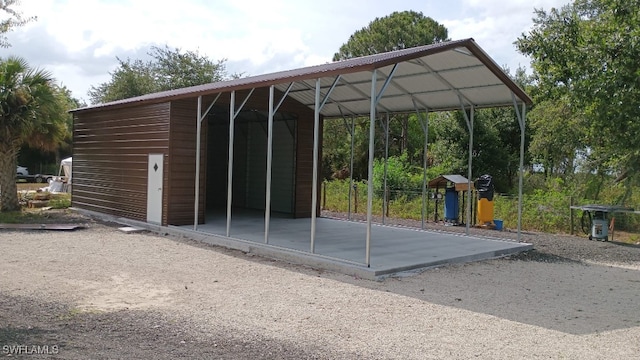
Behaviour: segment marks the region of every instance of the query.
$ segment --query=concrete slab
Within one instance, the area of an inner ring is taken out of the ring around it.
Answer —
[[[378,225],[372,225],[371,252],[370,266],[366,267],[366,223],[324,218],[318,218],[316,224],[315,253],[311,254],[311,219],[294,219],[272,215],[268,243],[264,239],[264,221],[263,214],[243,211],[235,213],[232,217],[231,237],[257,245],[275,247],[319,257],[337,262],[343,262],[348,265],[340,272],[351,273],[357,268],[362,277],[375,278],[401,272],[455,263],[481,260],[503,256],[532,249],[532,245],[494,238],[468,236],[441,231],[426,231],[410,228]],[[221,214],[211,214],[207,216],[206,223],[198,226],[198,232],[224,236],[226,229],[226,217]]]
[[[408,228],[378,225],[372,225],[371,254],[370,266],[365,266],[366,223],[324,218],[318,218],[316,225],[315,252],[311,253],[311,219],[293,219],[276,215],[271,216],[269,240],[265,243],[263,214],[259,212],[239,211],[232,216],[231,237],[226,237],[226,218],[221,214],[208,214],[205,224],[198,225],[197,231],[193,231],[193,226],[162,226],[81,210],[92,216],[152,231],[188,237],[202,242],[286,261],[374,280],[394,274],[450,264],[483,260],[500,257],[532,249],[533,245],[496,238],[469,236],[441,231],[430,231]]]

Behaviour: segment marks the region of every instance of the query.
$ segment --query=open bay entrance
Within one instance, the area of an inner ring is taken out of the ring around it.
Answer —
[[[241,112],[235,120],[232,201],[233,210],[265,210],[267,152],[267,111],[246,110]],[[274,117],[273,138],[273,157],[271,211],[277,213],[293,217],[295,201],[296,153],[296,133],[297,119],[294,115],[280,112]],[[223,213],[226,208],[228,183],[229,112],[222,108],[213,108],[207,120],[207,191],[206,208],[208,212],[213,211]]]

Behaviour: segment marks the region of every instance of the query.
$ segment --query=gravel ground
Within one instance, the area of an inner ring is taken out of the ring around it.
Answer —
[[[124,235],[114,225],[99,223],[67,213],[62,219],[52,216],[51,221],[83,221],[88,229],[70,232],[0,231],[0,356],[36,358],[84,359],[137,358],[172,359],[178,358],[249,359],[492,359],[530,358],[559,359],[638,359],[640,352],[640,250],[638,246],[590,241],[580,237],[526,234],[523,240],[534,243],[535,251],[508,258],[437,268],[409,277],[392,277],[378,283],[201,244],[194,241],[145,233]],[[473,229],[474,233],[487,236],[486,230]],[[511,232],[491,233],[514,238]]]

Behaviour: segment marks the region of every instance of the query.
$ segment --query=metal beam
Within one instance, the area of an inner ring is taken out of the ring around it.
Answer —
[[[377,71],[375,68],[372,73],[370,105],[369,153],[368,166],[368,185],[367,212],[366,246],[365,251],[365,264],[370,267],[371,230],[372,216],[373,188],[373,171],[375,131],[376,104],[377,94],[376,86],[377,84]]]
[[[424,231],[425,225],[425,219],[427,215],[426,203],[427,181],[427,168],[428,146],[428,123],[429,109],[425,107],[425,114],[424,118],[419,111],[417,106],[416,101],[413,101],[413,105],[421,125],[421,127],[425,136],[424,138],[423,159],[423,172],[422,195],[421,222],[421,227]]]
[[[315,239],[316,229],[317,207],[318,168],[319,144],[319,124],[321,107],[320,109],[320,92],[321,86],[320,79],[316,79],[315,101],[316,105],[314,111],[314,122],[313,145],[312,193],[311,225],[310,253],[315,253]]]
[[[272,171],[273,140],[274,107],[274,85],[271,85],[269,89],[269,104],[268,127],[267,145],[266,184],[265,207],[265,229],[264,238],[265,243],[268,243],[270,222],[271,204],[271,193]]]
[[[359,89],[355,86],[349,83],[346,83],[348,87],[349,87],[354,91],[361,95],[363,97],[353,101],[364,101],[368,96],[367,94]],[[393,111],[381,105],[381,109],[387,112],[393,112]],[[342,101],[341,104],[343,104],[346,102],[350,102],[350,100],[346,100],[348,101]],[[375,99],[371,99],[371,101],[375,101]],[[358,115],[357,113],[354,115]]]
[[[227,195],[226,228],[226,236],[230,237],[231,226],[232,210],[232,193],[233,175],[234,153],[233,154],[234,146],[234,138],[235,120],[236,116],[235,111],[235,91],[232,91],[230,95],[230,110],[229,127],[228,154]]]
[[[247,102],[255,90],[255,88],[252,88],[249,93],[238,108],[237,110],[234,110],[235,116],[234,114],[234,119],[240,113]],[[235,94],[235,91],[234,92]],[[235,95],[234,96],[235,98]]]
[[[519,112],[515,94],[512,91],[512,98],[514,107],[518,120],[521,132],[520,145],[519,173],[518,203],[518,212],[517,235],[517,241],[521,243],[522,210],[523,202],[523,184],[524,162],[525,135],[526,123],[526,105],[523,101],[522,106],[522,113]]]
[[[385,158],[383,174],[383,197],[382,220],[383,226],[385,223],[386,212],[388,207],[387,200],[387,180],[388,164],[389,142],[389,112],[386,115],[386,122],[383,127],[385,131]]]
[[[334,90],[341,79],[341,75],[338,75],[335,79],[321,103],[320,108],[321,109],[323,108],[330,97],[331,94]]]
[[[202,111],[202,96],[198,96],[197,110],[198,118],[197,116],[196,137],[196,154],[195,185],[194,192],[195,190],[194,199],[194,225],[193,229],[197,230],[199,210],[200,184],[200,165],[201,157],[200,153],[201,149],[201,141],[202,121],[208,114],[222,93],[218,93],[218,94],[203,114]]]
[[[316,79],[314,122],[314,141],[313,148],[312,197],[312,206],[311,229],[310,252],[315,253],[316,217],[317,219],[317,198],[318,186],[319,144],[319,125],[320,111],[330,97],[337,84],[340,80],[342,76],[338,75],[334,80],[333,84],[324,96],[324,99],[321,100],[321,78]]]
[[[458,97],[464,99],[467,103],[471,105],[472,103],[469,99],[464,96],[458,89],[445,79],[445,78],[432,68],[425,62],[421,59],[417,59],[418,62],[426,69],[432,74],[436,77],[444,84],[450,88]]]
[[[473,143],[474,114],[474,107],[472,104],[470,107],[470,118],[467,113],[463,103],[461,97],[459,97],[460,104],[469,132],[469,142],[468,175],[468,187],[467,191],[468,195],[468,200],[466,206],[466,221],[465,232],[468,236],[470,232],[471,208],[471,199],[472,167]]]
[[[283,95],[283,96],[276,106],[274,107],[273,111],[274,113],[277,112],[280,107],[283,103],[293,87],[295,83],[296,82],[291,82],[293,83],[290,83]]]
[[[383,95],[390,83],[397,69],[399,63],[395,63],[390,73],[386,78],[385,82],[384,82],[382,87],[376,98],[376,104],[379,104]]]
[[[353,186],[353,180],[354,158],[354,152],[355,130],[355,122],[354,117],[351,117],[351,123],[350,138],[351,142],[350,161],[350,177],[349,192],[348,215],[348,220],[351,220],[351,202]]]
[[[342,112],[342,108],[343,108],[348,111],[351,115],[358,115],[358,113],[352,110],[347,106],[345,106],[342,102],[334,101],[333,100],[332,104],[336,104],[340,109]],[[305,81],[301,81],[300,83],[304,85],[306,87],[311,90],[316,91],[315,87],[314,87],[310,85]],[[318,106],[315,102],[310,104],[300,102],[305,106],[309,107],[313,106],[314,108]]]
[[[197,230],[199,209],[199,194],[200,180],[199,182],[200,174],[200,165],[201,129],[201,120],[202,100],[202,96],[199,96],[197,103],[197,115],[196,140],[195,178],[194,211],[194,225],[193,227],[194,231]]]

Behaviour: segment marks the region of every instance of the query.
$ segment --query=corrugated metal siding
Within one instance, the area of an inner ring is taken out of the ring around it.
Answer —
[[[146,221],[147,171],[148,153],[168,153],[169,141],[169,103],[162,103],[123,109],[116,109],[76,113],[74,117],[73,189],[72,206],[93,211],[139,220]],[[167,201],[163,201],[163,223],[166,223]],[[167,182],[167,171],[164,176],[165,189]],[[169,159],[165,157],[165,170]],[[167,198],[166,190],[162,197]]]
[[[167,223],[173,225],[184,225],[193,224],[194,217],[195,178],[197,118],[197,99],[186,99],[171,102],[171,116],[169,141],[170,145],[169,156],[168,183],[165,187],[168,193],[168,210]],[[199,223],[204,223],[206,191],[207,138],[207,121],[202,121],[201,149],[200,153],[201,159],[200,184]]]

